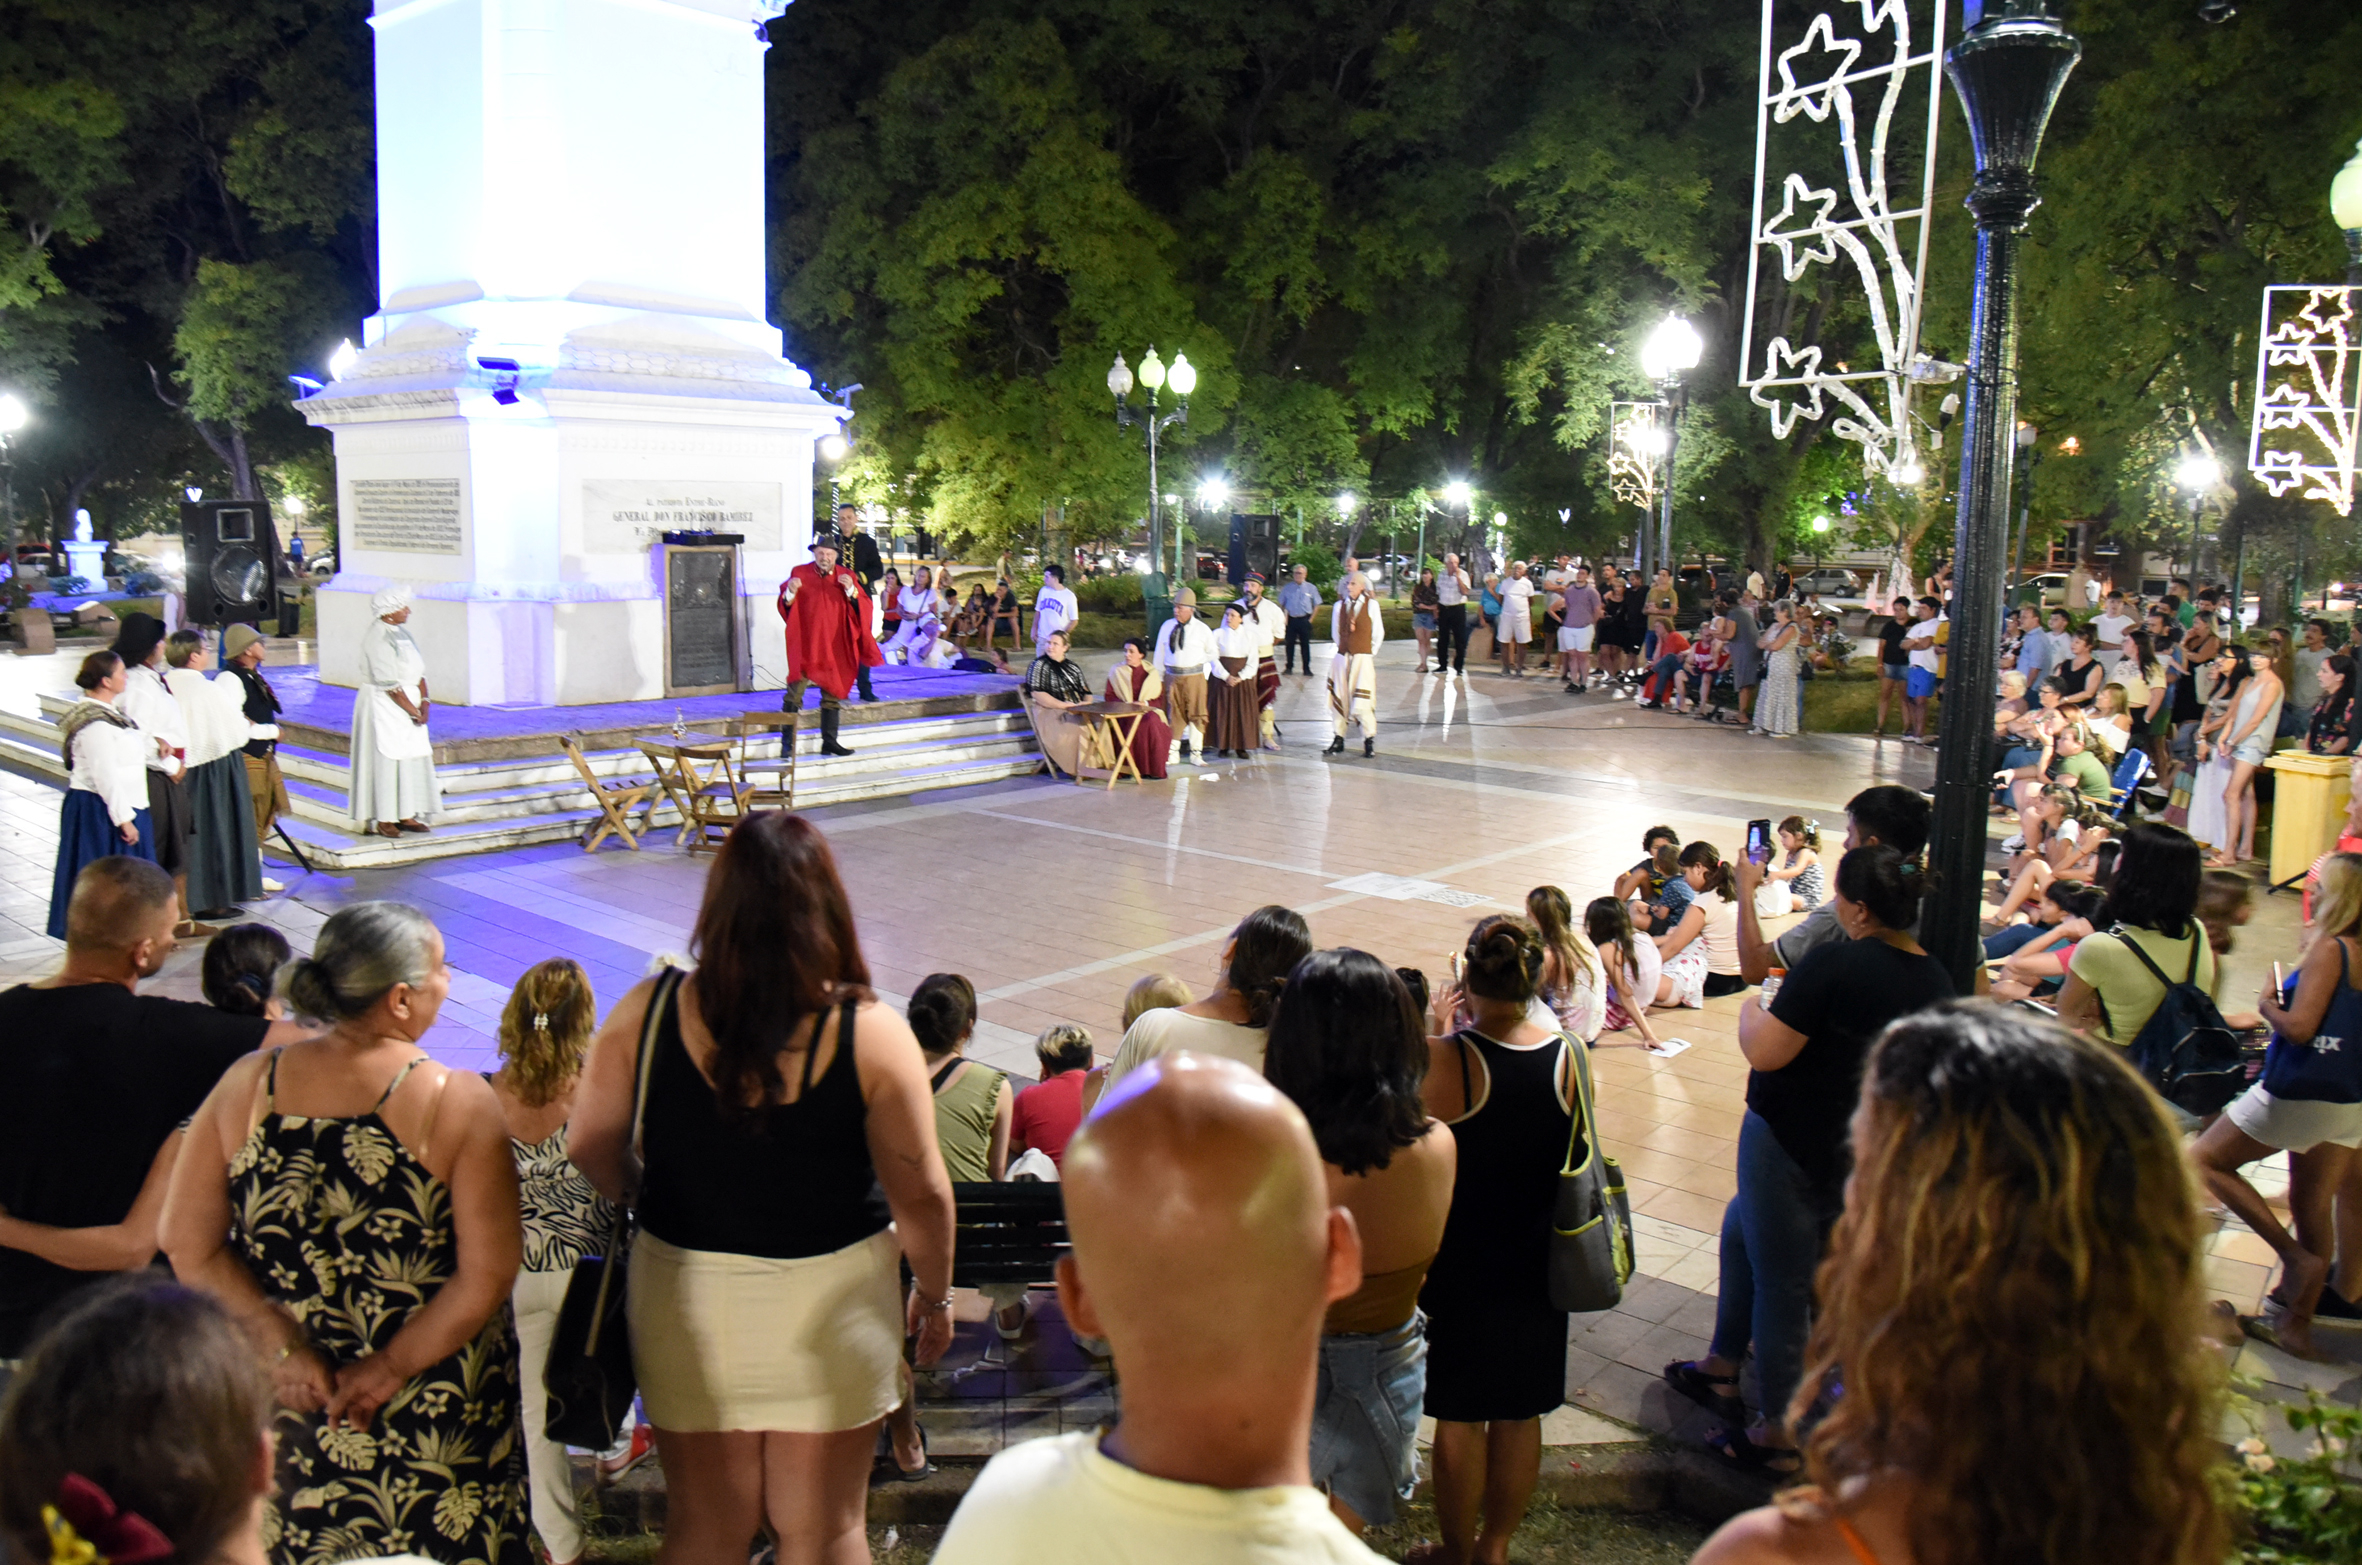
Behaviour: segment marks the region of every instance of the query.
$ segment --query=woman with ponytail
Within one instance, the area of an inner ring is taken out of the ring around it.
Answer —
[[[568,1452],[545,1434],[544,1370],[574,1265],[584,1254],[603,1253],[613,1232],[615,1210],[571,1163],[567,1125],[597,1021],[595,994],[585,969],[570,959],[550,959],[525,971],[511,991],[499,1025],[500,1070],[488,1077],[502,1110],[520,1182],[524,1259],[511,1296],[523,1376],[522,1403],[533,1522],[553,1565],[571,1565],[584,1555],[584,1537]],[[602,1477],[617,1476],[651,1448],[646,1429],[632,1427],[627,1414],[626,1440],[616,1459],[601,1457]]]
[[[1539,929],[1526,919],[1496,915],[1475,924],[1450,984],[1432,1002],[1437,1033],[1465,1005],[1472,1025],[1430,1040],[1424,1099],[1428,1113],[1451,1127],[1457,1146],[1457,1172],[1442,1241],[1419,1298],[1429,1318],[1426,1412],[1438,1421],[1433,1444],[1433,1479],[1442,1543],[1431,1559],[1503,1559],[1539,1476],[1541,1418],[1565,1400],[1568,1315],[1551,1307],[1547,1277],[1553,1198],[1573,1132],[1573,1074],[1581,1045],[1536,1017],[1535,1004],[1549,957]]]
[[[1543,938],[1545,963],[1540,997],[1568,1036],[1588,1044],[1596,1039],[1605,1025],[1607,991],[1601,953],[1584,928],[1574,923],[1571,899],[1557,886],[1540,886],[1529,892],[1524,906]]]
[[[1675,924],[1653,937],[1662,959],[1662,973],[1671,990],[1667,1003],[1693,1008],[1702,1006],[1704,999],[1737,994],[1748,986],[1741,972],[1737,938],[1737,888],[1733,870],[1711,843],[1702,840],[1689,843],[1678,856],[1682,877],[1693,896]]]
[[[1722,1230],[1716,1329],[1707,1358],[1669,1364],[1664,1374],[1674,1389],[1725,1417],[1725,1426],[1707,1435],[1708,1445],[1740,1466],[1793,1475],[1798,1469],[1789,1407],[1802,1377],[1815,1269],[1827,1235],[1844,1203],[1849,1124],[1870,1047],[1890,1022],[1940,1004],[1954,993],[1948,973],[1911,935],[1926,886],[1924,870],[1889,846],[1871,845],[1850,850],[1839,861],[1835,878],[1836,911],[1847,941],[1814,947],[1775,990],[1741,1007],[1739,1040],[1751,1069],[1737,1155],[1737,1193],[1727,1205]],[[1763,1396],[1760,1415],[1750,1428],[1737,1389],[1740,1364],[1752,1346]]]
[[[276,994],[277,975],[290,959],[293,951],[282,933],[263,923],[244,923],[227,928],[207,943],[201,965],[201,990],[208,1004],[225,1013],[277,1021],[284,1018],[286,1009]]]
[[[1660,956],[1654,940],[1634,929],[1629,905],[1618,896],[1595,898],[1585,910],[1585,930],[1602,959],[1606,997],[1602,1032],[1635,1031],[1639,1043],[1653,1046],[1659,1041],[1647,1018],[1648,1009],[1657,1003],[1663,986]]]
[[[1286,907],[1268,904],[1250,913],[1232,932],[1221,952],[1219,977],[1213,989],[1201,999],[1179,1007],[1147,1010],[1128,1027],[1100,1086],[1101,1093],[1114,1088],[1124,1075],[1164,1053],[1180,1050],[1223,1055],[1261,1072],[1271,1018],[1289,973],[1312,951],[1309,927],[1301,915]]]

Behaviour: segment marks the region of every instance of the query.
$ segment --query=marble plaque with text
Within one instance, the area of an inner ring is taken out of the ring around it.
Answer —
[[[583,552],[591,554],[643,553],[667,531],[702,531],[742,534],[748,551],[774,551],[782,548],[783,490],[777,483],[586,480],[583,485]]]
[[[459,480],[419,479],[356,479],[351,482],[352,514],[347,538],[354,549],[457,556],[463,552],[460,486]]]

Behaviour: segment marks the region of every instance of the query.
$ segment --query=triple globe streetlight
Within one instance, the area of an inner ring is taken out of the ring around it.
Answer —
[[[1658,568],[1671,569],[1671,537],[1674,502],[1674,476],[1681,414],[1687,402],[1683,377],[1701,361],[1705,343],[1693,325],[1679,315],[1669,316],[1654,330],[1641,349],[1641,366],[1644,374],[1659,387],[1667,414],[1663,440],[1664,472],[1660,493],[1660,517],[1654,550],[1648,549],[1644,528],[1641,567],[1645,580]]]
[[[1162,430],[1176,422],[1187,423],[1188,399],[1197,385],[1197,373],[1184,354],[1176,353],[1169,367],[1160,359],[1152,343],[1139,365],[1137,375],[1119,351],[1107,376],[1107,384],[1115,400],[1118,427],[1142,427],[1149,461],[1149,556],[1157,574],[1164,566],[1164,546],[1158,475],[1158,453]],[[1168,413],[1158,413],[1158,394],[1169,385],[1177,402]],[[1145,408],[1135,409],[1128,400],[1136,386],[1146,388]]]

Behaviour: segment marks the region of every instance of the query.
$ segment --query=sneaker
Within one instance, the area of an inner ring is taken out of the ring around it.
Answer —
[[[993,1321],[995,1328],[1002,1340],[1013,1341],[1021,1336],[1032,1315],[1031,1295],[1022,1296],[1012,1305],[994,1312]],[[1016,1322],[1013,1326],[1007,1323],[1006,1316],[1009,1310],[1015,1310]]]
[[[2022,851],[2026,845],[2022,831],[2011,834],[2004,839],[2001,845],[2001,851],[2006,855],[2014,855]]]
[[[263,890],[266,894],[272,894],[283,893],[287,888],[284,883],[272,877],[263,876],[260,883]]]
[[[644,1464],[654,1453],[653,1429],[648,1423],[635,1423],[629,1442],[617,1456],[600,1455],[596,1461],[597,1482],[601,1485],[612,1484]]]

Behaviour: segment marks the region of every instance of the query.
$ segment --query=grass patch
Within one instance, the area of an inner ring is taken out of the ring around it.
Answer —
[[[1880,679],[1873,674],[1819,672],[1803,686],[1803,731],[1809,733],[1869,733],[1875,725]],[[1890,701],[1886,727],[1889,733],[1900,732],[1903,722],[1898,699]],[[1929,701],[1927,732],[1937,732],[1940,697]]]

